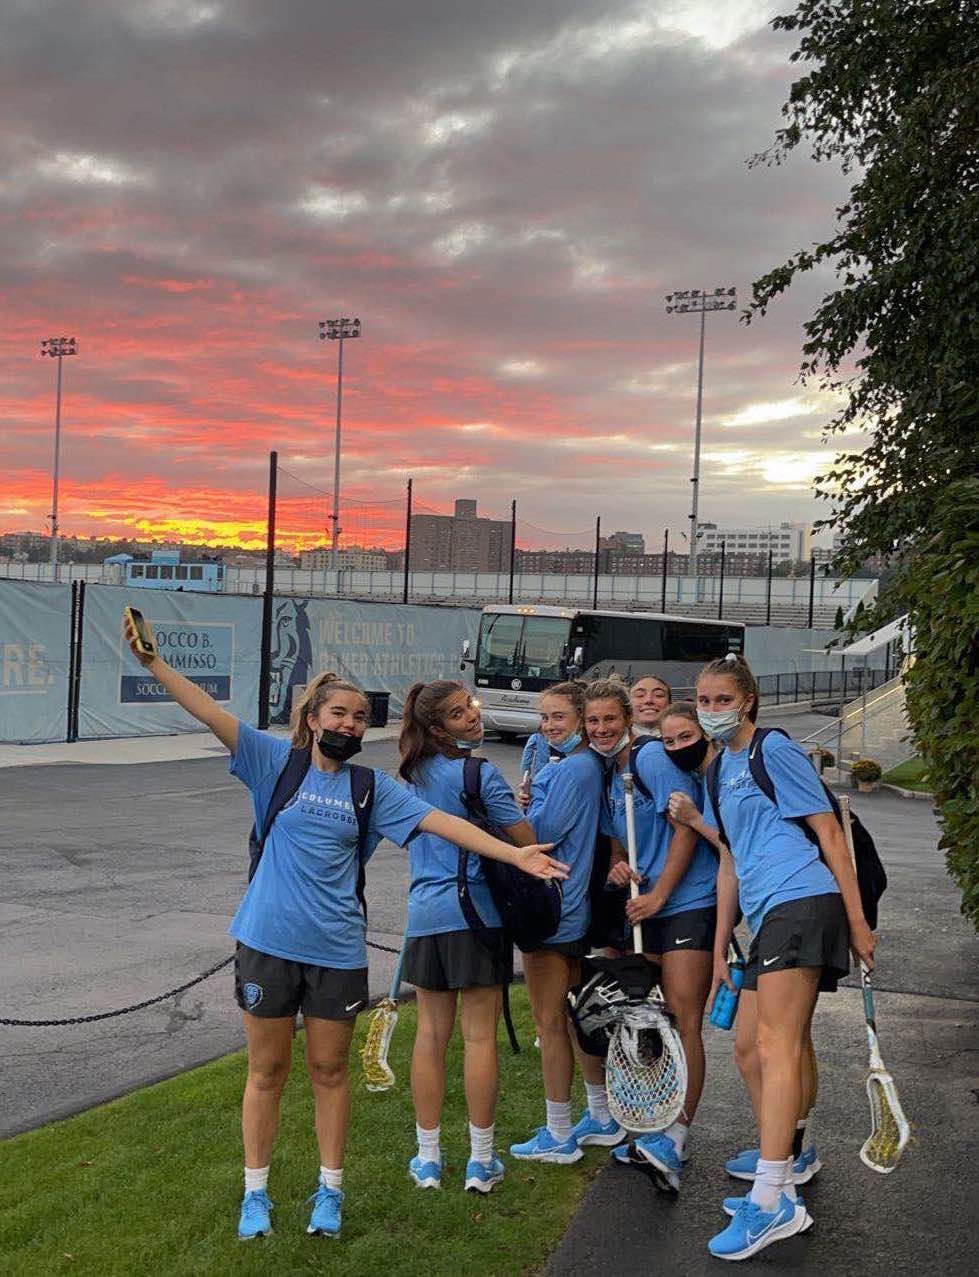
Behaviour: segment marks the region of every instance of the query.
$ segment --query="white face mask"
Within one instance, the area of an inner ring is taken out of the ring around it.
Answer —
[[[744,708],[743,704],[738,708],[715,712],[697,709],[697,716],[703,730],[710,737],[718,741],[726,742],[732,739],[742,725]]]
[[[609,750],[602,750],[593,742],[590,743],[590,748],[604,758],[612,758],[628,745],[630,740],[630,733],[627,729],[617,743]]]

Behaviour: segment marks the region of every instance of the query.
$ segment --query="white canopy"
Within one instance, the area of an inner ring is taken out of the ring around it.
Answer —
[[[834,649],[834,654],[844,657],[866,656],[894,641],[901,640],[906,650],[911,646],[912,635],[908,616],[904,615],[875,631],[863,636],[844,648]]]

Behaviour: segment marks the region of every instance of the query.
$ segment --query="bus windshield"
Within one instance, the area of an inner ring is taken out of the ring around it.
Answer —
[[[483,616],[480,629],[476,662],[476,674],[489,676],[500,675],[516,678],[558,680],[564,677],[563,660],[567,653],[571,623],[568,618],[507,613],[490,613]]]

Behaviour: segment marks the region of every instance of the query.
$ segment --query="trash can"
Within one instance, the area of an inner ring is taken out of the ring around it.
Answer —
[[[382,691],[367,691],[365,694],[368,700],[370,709],[369,727],[387,727],[389,719],[389,707],[390,693]]]

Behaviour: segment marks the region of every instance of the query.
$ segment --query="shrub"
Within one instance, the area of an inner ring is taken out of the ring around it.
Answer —
[[[873,759],[859,759],[852,765],[851,774],[855,781],[872,783],[880,780],[882,773],[882,767]]]

